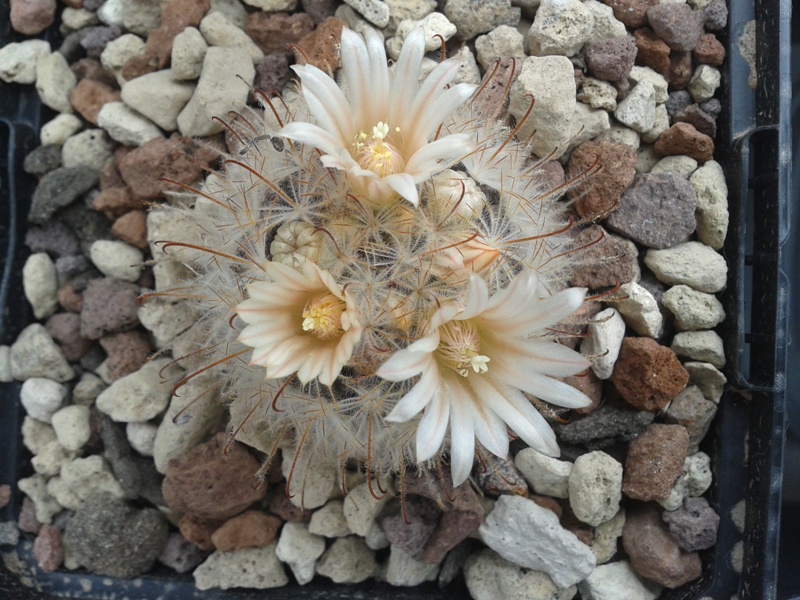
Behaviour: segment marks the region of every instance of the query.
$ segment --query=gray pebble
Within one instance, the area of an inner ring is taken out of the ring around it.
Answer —
[[[621,408],[607,403],[583,418],[567,424],[557,424],[553,427],[562,441],[569,444],[584,445],[591,450],[599,449],[613,445],[617,441],[628,442],[640,435],[654,419],[655,415],[649,412]]]
[[[10,354],[11,371],[14,379],[23,381],[35,377],[49,378],[59,382],[64,382],[72,380],[75,374],[61,351],[43,325],[34,322],[23,330],[15,342],[11,345]]]
[[[28,219],[34,223],[42,223],[52,216],[58,209],[70,204],[97,184],[99,177],[99,173],[96,169],[86,166],[61,167],[46,174],[40,181],[34,193]]]
[[[30,152],[25,158],[23,164],[23,170],[27,173],[37,176],[41,176],[61,166],[61,147],[54,145],[42,145]]]
[[[711,508],[707,500],[701,497],[690,497],[683,500],[683,506],[673,511],[664,511],[662,515],[663,520],[669,524],[670,532],[682,549],[687,552],[692,552],[709,548],[716,543],[717,535],[720,519],[716,512]]]

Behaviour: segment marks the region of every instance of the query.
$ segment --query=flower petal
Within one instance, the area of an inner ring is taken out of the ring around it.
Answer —
[[[386,416],[386,420],[394,422],[406,422],[415,416],[428,405],[436,392],[439,384],[439,374],[438,367],[433,363],[423,372],[422,376],[409,392],[398,402],[390,413]]]
[[[437,330],[433,333],[413,343],[406,348],[396,352],[386,361],[381,365],[376,374],[380,377],[389,381],[403,381],[417,375],[425,369],[428,362],[433,360],[431,354],[439,345],[439,334]]]
[[[392,96],[390,106],[390,112],[389,116],[390,122],[402,127],[412,125],[408,121],[411,114],[411,107],[419,87],[419,75],[425,49],[425,36],[422,27],[416,28],[406,37],[396,64],[391,83]]]
[[[313,124],[302,122],[294,122],[286,125],[280,131],[280,135],[292,140],[298,142],[311,146],[318,149],[325,154],[338,158],[340,158],[340,153],[343,148],[342,140],[323,128]]]
[[[523,363],[501,363],[496,365],[492,365],[493,375],[509,385],[526,392],[544,401],[567,408],[581,408],[591,404],[591,400],[585,395],[572,386],[544,375],[527,366]]]
[[[465,308],[457,317],[458,320],[464,320],[471,319],[484,311],[489,299],[487,285],[480,277],[474,274],[470,274],[465,301]]]
[[[560,456],[560,451],[554,433],[544,418],[520,392],[505,385],[498,385],[499,395],[492,409],[508,424],[510,428],[532,448],[549,456]]]
[[[390,187],[402,197],[417,207],[419,199],[414,177],[408,173],[396,173],[383,178],[381,182]]]
[[[458,160],[470,151],[470,136],[466,134],[452,134],[439,139],[433,142],[422,145],[411,157],[406,164],[405,171],[413,176],[415,180],[419,182],[428,178],[431,174],[448,167],[440,161],[449,162]]]
[[[352,110],[348,101],[341,89],[328,75],[316,67],[309,65],[294,65],[290,67],[300,76],[303,96],[311,113],[317,120],[320,126],[339,138],[344,145],[350,140],[354,133]]]
[[[473,416],[469,401],[465,399],[469,391],[463,390],[463,384],[459,382],[448,389],[450,396],[451,411],[450,422],[450,462],[454,488],[459,485],[467,479],[471,471],[474,460],[475,434]],[[455,377],[461,377],[455,374],[448,383],[455,383]]]
[[[356,126],[363,128],[369,116],[365,114],[365,110],[370,106],[371,100],[369,91],[371,75],[370,57],[362,36],[347,28],[342,29],[340,46],[341,62],[342,86],[352,109],[352,113],[356,120]]]
[[[415,120],[411,130],[406,133],[410,145],[415,146],[422,145],[430,139],[432,133],[472,95],[476,88],[473,84],[462,83],[452,87],[432,98],[430,102],[420,107],[414,112]]]
[[[428,406],[417,427],[416,440],[416,457],[418,463],[430,460],[441,448],[447,430],[450,412],[450,403],[442,393],[437,393],[433,400]]]

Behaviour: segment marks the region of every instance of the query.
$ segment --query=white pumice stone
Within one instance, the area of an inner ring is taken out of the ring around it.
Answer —
[[[671,345],[672,350],[679,356],[684,357],[696,361],[707,362],[718,368],[724,367],[726,361],[723,342],[720,336],[715,332],[711,330],[703,331],[687,331],[676,334]]]
[[[52,315],[58,306],[57,296],[58,280],[56,268],[54,263],[47,253],[41,252],[30,255],[23,266],[22,275],[23,290],[25,296],[32,308],[36,319],[44,319]]]
[[[210,46],[237,48],[244,50],[250,57],[254,64],[264,59],[264,53],[243,30],[232,23],[221,12],[209,12],[202,20],[199,25],[199,31]]]
[[[578,0],[542,0],[534,18],[533,23],[527,35],[530,53],[535,56],[560,55],[568,58],[578,53],[590,37],[593,26],[593,14]]]
[[[0,80],[10,83],[33,84],[36,80],[36,68],[38,57],[51,54],[50,42],[32,39],[19,42],[6,43],[0,50]]]
[[[31,417],[45,423],[51,423],[52,415],[63,406],[69,395],[68,387],[50,379],[38,377],[34,377],[24,381],[20,391],[20,400],[27,414]]]
[[[656,118],[656,92],[651,82],[643,80],[637,84],[619,104],[614,112],[614,116],[621,122],[637,132],[642,133],[646,132],[654,127]]]
[[[148,119],[138,113],[122,102],[109,102],[102,107],[97,117],[98,125],[104,129],[112,139],[126,146],[138,147],[153,139],[163,138],[163,134],[159,128]]]
[[[710,400],[716,404],[719,404],[727,379],[724,374],[711,364],[706,362],[687,361],[683,365],[689,374],[689,382],[697,386],[701,391],[706,399]]]
[[[172,48],[170,73],[173,78],[180,81],[198,79],[202,70],[203,60],[208,47],[207,43],[199,30],[193,27],[187,27],[175,37]]]
[[[661,250],[649,249],[645,255],[644,262],[660,281],[671,285],[684,284],[702,292],[715,293],[723,290],[727,282],[728,268],[724,258],[710,247],[695,241],[689,241]]]
[[[569,494],[568,487],[568,482],[573,463],[546,456],[530,448],[525,448],[515,455],[514,464],[526,480],[529,486],[538,494],[551,496],[557,498],[567,498]]]
[[[674,173],[679,175],[688,180],[697,169],[698,165],[697,161],[689,156],[682,155],[666,156],[659,160],[651,169],[650,173]]]
[[[655,338],[660,337],[663,329],[663,317],[659,309],[657,301],[651,292],[636,282],[631,282],[621,285],[618,293],[623,299],[617,300],[608,299],[607,303],[612,304],[622,315],[626,323],[639,335]]]
[[[126,436],[132,448],[140,454],[144,456],[153,456],[155,438],[157,431],[157,425],[150,423],[130,422],[126,424]]]
[[[359,583],[375,575],[379,568],[372,551],[366,545],[362,537],[350,536],[337,539],[325,552],[319,560],[316,567],[317,573],[331,579],[336,583]]]
[[[193,571],[193,575],[196,587],[200,590],[219,588],[223,590],[240,587],[258,589],[266,589],[285,586],[289,581],[283,566],[276,556],[276,541],[267,546],[234,550],[224,553],[216,551]]]
[[[582,522],[595,527],[615,516],[618,512],[622,496],[622,483],[623,469],[621,464],[615,459],[603,451],[593,451],[578,457],[573,464],[569,479],[569,499],[570,505],[576,517]]]
[[[38,323],[33,323],[24,329],[10,348],[10,354],[11,372],[14,379],[23,381],[33,377],[46,378],[61,382],[70,381],[75,377],[75,373],[58,346],[44,326]]]
[[[478,62],[484,70],[490,70],[495,61],[508,57],[512,57],[520,61],[524,60],[526,56],[524,49],[524,36],[516,28],[506,25],[500,25],[488,33],[477,38],[475,44]]]
[[[72,451],[79,451],[84,447],[91,437],[90,416],[90,412],[88,407],[79,405],[70,405],[60,409],[52,415],[51,422],[59,443],[67,450]]]
[[[467,560],[464,566],[464,576],[471,597],[475,600],[496,600],[500,598],[513,598],[537,600],[571,600],[575,595],[577,589],[574,585],[560,589],[547,574],[542,572],[523,568],[509,561],[490,549],[483,549],[472,554]]]
[[[115,381],[97,397],[96,405],[99,410],[118,422],[141,422],[148,421],[157,416],[167,407],[171,393],[170,376],[178,373],[177,367],[168,365],[172,360],[165,358],[160,358],[147,363],[138,370]]]
[[[115,240],[98,240],[91,244],[90,257],[94,264],[104,275],[125,281],[134,282],[138,280],[141,274],[144,257],[140,250],[121,241]]]
[[[392,498],[392,494],[388,493],[380,500],[375,499],[371,493],[368,484],[365,482],[349,491],[344,500],[343,510],[348,526],[353,533],[362,536],[366,536],[369,532],[377,516],[385,504]]]
[[[716,250],[720,250],[723,246],[727,234],[729,223],[728,190],[724,173],[721,166],[718,162],[712,160],[707,162],[693,173],[689,179],[690,184],[694,187],[697,200],[696,214],[697,220],[697,235],[698,239]]]
[[[47,491],[62,507],[74,510],[79,510],[90,499],[100,494],[107,493],[117,498],[123,498],[126,494],[112,472],[108,463],[99,455],[94,454],[85,458],[76,458],[63,465],[59,475],[50,479],[47,483]]]
[[[641,578],[637,575],[628,561],[619,561],[597,567],[584,581],[577,585],[582,598],[597,600],[654,600],[659,597],[663,589],[660,585],[652,581]]]
[[[701,64],[696,69],[687,87],[688,90],[695,102],[700,103],[713,98],[721,82],[721,74],[719,69],[705,64]]]
[[[71,136],[80,131],[83,125],[81,121],[76,115],[63,113],[41,126],[40,133],[40,140],[42,145],[63,145]]]
[[[385,578],[388,583],[395,586],[415,586],[427,581],[434,581],[439,573],[439,564],[428,564],[416,559],[408,553],[396,546],[391,547],[385,575]]]
[[[592,318],[588,327],[588,336],[581,341],[580,352],[591,361],[593,371],[598,378],[602,380],[610,378],[620,351],[625,332],[625,323],[618,311],[613,308],[609,308],[602,311]]]
[[[35,87],[43,104],[60,113],[74,113],[73,109],[69,99],[70,94],[77,84],[77,78],[70,68],[66,59],[60,52],[54,52],[50,54],[36,54],[36,80]]]
[[[344,537],[352,533],[348,525],[344,512],[344,504],[342,499],[332,499],[312,514],[308,527],[310,533],[330,538]]]
[[[569,587],[584,579],[595,567],[596,559],[590,548],[584,544],[571,532],[562,527],[555,513],[522,496],[503,495],[498,498],[494,508],[478,529],[482,541],[500,555],[512,562],[526,568],[547,573],[558,587]],[[536,531],[538,535],[530,535],[530,531]]]
[[[194,92],[195,86],[192,82],[177,81],[171,70],[162,70],[143,75],[128,82],[122,87],[121,96],[123,102],[129,107],[162,129],[169,132],[177,130],[177,117],[188,102]]]
[[[103,129],[88,129],[71,136],[64,142],[62,150],[62,166],[67,167],[74,167],[85,165],[100,170],[104,169],[107,165],[113,161],[112,144]]]
[[[288,522],[283,525],[276,548],[276,554],[277,558],[288,565],[300,585],[304,585],[312,580],[316,571],[316,562],[325,550],[325,538],[310,532],[309,524]]]
[[[713,328],[725,319],[725,313],[722,305],[715,295],[697,291],[686,285],[675,285],[665,291],[661,299],[663,305],[674,315],[676,327],[680,330],[701,330]]]

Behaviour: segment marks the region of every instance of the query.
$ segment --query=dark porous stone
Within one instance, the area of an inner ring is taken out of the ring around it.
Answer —
[[[654,150],[657,156],[687,155],[703,164],[713,158],[714,148],[714,142],[712,138],[698,131],[693,125],[683,122],[677,122],[660,135],[654,145]]]
[[[632,146],[607,142],[583,142],[571,154],[565,176],[569,179],[577,178],[599,164],[600,171],[588,177],[579,184],[569,189],[568,198],[574,202],[575,209],[583,219],[594,221],[602,219],[617,209],[623,193],[634,180],[637,157],[636,151]]]
[[[139,288],[134,284],[110,278],[100,278],[90,280],[83,294],[83,306],[81,312],[81,336],[92,340],[101,338],[105,335],[131,329],[138,324],[138,310],[136,304],[136,299],[139,294]]]
[[[138,455],[137,453],[132,453],[132,459],[138,469],[140,486],[140,497],[146,500],[156,506],[164,506],[165,503],[162,492],[163,475],[157,471],[152,458]]]
[[[705,16],[703,12],[694,10],[687,4],[659,4],[647,9],[647,16],[649,24],[658,37],[665,41],[672,50],[684,52],[689,52],[693,50],[704,31]]]
[[[608,81],[620,81],[628,76],[634,64],[637,52],[637,48],[634,38],[630,36],[623,36],[602,40],[589,44],[585,52],[586,63],[589,74],[598,79]]]
[[[605,221],[606,227],[647,247],[661,249],[672,246],[686,239],[696,228],[695,210],[696,206],[696,195],[694,189],[685,178],[673,173],[649,173],[636,177],[634,182],[622,195],[617,209]]]
[[[45,145],[38,147],[29,153],[25,158],[23,164],[23,170],[27,173],[37,176],[41,176],[60,167],[62,163],[61,158],[62,146],[54,145]]]
[[[635,504],[626,513],[626,520],[622,534],[623,546],[630,559],[632,567],[638,575],[655,581],[665,587],[672,589],[698,578],[702,572],[701,560],[697,553],[688,553],[682,550],[671,535],[667,526],[662,520],[660,507],[652,504]]]
[[[134,499],[139,498],[141,486],[141,478],[136,464],[132,458],[132,450],[128,442],[124,427],[114,422],[108,416],[102,415],[100,426],[100,436],[103,442],[104,454],[110,465],[116,479],[120,484],[127,498]]]
[[[69,279],[77,275],[93,269],[93,266],[87,257],[82,255],[64,256],[57,258],[55,262],[56,270],[61,280]]]
[[[47,321],[45,325],[48,331],[61,350],[65,358],[70,362],[76,362],[89,352],[92,346],[92,341],[82,338],[80,334],[81,320],[79,315],[69,312],[53,314]]]
[[[265,56],[256,66],[256,76],[254,84],[255,88],[263,90],[268,93],[274,91],[281,92],[291,76],[289,65],[289,60],[286,54],[282,52],[274,52]]]
[[[58,52],[64,56],[69,64],[86,57],[87,52],[83,45],[83,40],[85,36],[92,27],[85,27],[78,30],[71,32],[66,35],[58,48]]]
[[[320,24],[328,18],[334,16],[336,9],[339,4],[339,0],[301,0],[301,4],[304,10],[313,20],[316,24]]]
[[[309,509],[302,509],[292,504],[285,491],[285,487],[282,483],[281,487],[277,485],[269,505],[269,510],[286,522],[305,523],[309,522],[314,511]]]
[[[672,51],[670,55],[670,70],[667,76],[668,83],[671,89],[685,89],[688,85],[694,72],[691,52]]]
[[[57,218],[68,226],[79,238],[82,252],[89,257],[91,246],[96,240],[111,239],[111,222],[102,215],[93,210],[83,202],[76,202],[57,212]],[[87,203],[92,195],[96,190],[87,194]]]
[[[64,257],[78,255],[81,251],[79,239],[72,230],[63,223],[56,221],[49,221],[41,226],[31,227],[25,237],[25,245],[33,252],[45,252],[56,257]]]
[[[705,8],[704,11],[706,20],[705,21],[705,28],[710,31],[720,31],[726,26],[729,14],[727,5],[725,0],[711,0]]]
[[[160,25],[149,33],[146,45],[146,52],[151,58],[154,70],[162,69],[166,67],[170,60],[172,47],[175,37],[188,27],[197,27],[210,8],[210,0],[171,0],[162,4],[161,19]]]
[[[674,511],[665,511],[662,516],[663,520],[669,525],[670,532],[682,549],[688,552],[692,552],[709,548],[716,544],[720,519],[716,512],[711,508],[707,500],[701,497],[689,497],[684,499],[682,507]]]
[[[186,573],[191,571],[206,558],[206,553],[187,540],[179,533],[171,533],[168,538],[163,551],[157,560],[178,573]]]
[[[477,495],[468,482],[461,485],[454,489],[449,472],[445,471],[443,478],[435,477],[428,473],[421,476],[406,475],[403,484],[405,494],[422,496],[434,501],[443,513],[436,528],[427,541],[421,560],[428,564],[439,564],[449,551],[465,539],[483,523],[485,516],[485,511],[479,500]]]
[[[640,337],[625,337],[611,380],[623,399],[636,409],[654,412],[660,410],[684,389],[688,381],[688,374],[673,351],[650,338]]]
[[[717,411],[717,406],[711,401],[706,399],[698,387],[693,385],[688,387],[674,398],[670,404],[665,415],[666,422],[681,425],[686,428],[689,435],[690,451],[695,451],[700,441],[704,438]]]
[[[105,494],[89,499],[82,508],[76,511],[67,525],[63,539],[65,548],[74,563],[85,567],[93,573],[110,577],[129,578],[138,576],[149,570],[163,550],[169,531],[166,518],[156,509],[135,509],[124,502]]]
[[[717,67],[722,65],[724,61],[726,53],[724,46],[719,41],[714,34],[706,33],[701,36],[699,41],[693,52],[694,57],[697,62]]]
[[[485,458],[484,462],[478,464],[475,470],[475,479],[480,488],[487,496],[495,498],[505,494],[528,496],[528,487],[527,482],[515,466],[513,460],[490,456]]]
[[[400,548],[415,558],[419,558],[425,549],[426,543],[435,529],[442,513],[433,500],[416,495],[408,495],[405,499],[405,514],[400,513],[386,517],[381,522],[381,526],[391,544]]]
[[[605,404],[590,414],[582,418],[566,424],[555,423],[553,427],[562,442],[575,445],[582,445],[591,450],[596,450],[609,447],[618,442],[628,442],[640,435],[654,419],[654,413],[634,410],[610,404]]]
[[[117,81],[109,71],[105,70],[99,60],[86,57],[78,60],[70,65],[70,68],[79,80],[88,79],[97,81],[113,88],[119,88]]]
[[[10,484],[2,484],[0,487],[0,509],[5,508],[9,504],[11,497],[12,490]]]
[[[700,109],[704,111],[706,114],[710,115],[713,119],[717,119],[721,113],[722,109],[721,102],[716,98],[712,98],[704,102],[699,105]]]
[[[688,432],[680,425],[653,423],[638,437],[630,443],[626,457],[622,489],[623,493],[630,498],[643,501],[666,500],[669,496],[675,482],[682,473],[685,460],[688,454],[689,444]]]
[[[661,74],[665,75],[669,72],[670,66],[669,56],[670,52],[669,46],[662,40],[649,28],[642,28],[634,31],[634,37],[637,47],[636,64],[649,67]]]
[[[122,35],[122,29],[118,26],[109,26],[102,25],[89,28],[85,31],[81,44],[86,51],[87,55],[92,58],[99,58],[108,43]]]
[[[637,29],[647,24],[647,12],[648,8],[656,4],[658,0],[603,0],[604,3],[612,8],[615,18],[631,29]]]
[[[693,103],[693,100],[688,91],[682,90],[676,90],[670,92],[666,103],[665,104],[671,124],[676,114],[681,112]]]
[[[60,167],[44,175],[37,186],[34,192],[28,220],[33,223],[41,224],[51,217],[57,210],[70,204],[97,184],[99,179],[99,172],[95,169],[84,165],[75,167]]]
[[[717,128],[715,118],[705,112],[696,104],[693,104],[682,111],[675,115],[673,122],[676,123],[682,122],[690,124],[699,132],[712,138],[716,137]]]
[[[592,225],[579,232],[574,241],[574,246],[581,249],[576,255],[577,259],[570,283],[576,287],[586,287],[594,290],[631,282],[638,274],[637,251],[633,243],[609,234],[600,225]]]
[[[255,477],[261,465],[246,449],[244,445],[234,441],[229,447],[227,454],[223,451],[227,435],[223,431],[206,443],[199,445],[180,457],[170,461],[166,470],[162,491],[169,507],[179,512],[188,512],[207,519],[227,519],[242,512],[263,498],[266,492],[266,485],[259,485]]]

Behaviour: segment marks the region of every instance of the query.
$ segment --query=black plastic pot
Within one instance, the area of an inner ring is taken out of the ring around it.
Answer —
[[[728,177],[731,223],[724,253],[730,269],[730,282],[722,298],[728,316],[720,330],[726,342],[728,388],[722,399],[714,425],[702,448],[711,455],[715,478],[709,499],[721,517],[718,545],[703,554],[704,569],[702,578],[663,595],[668,600],[739,598],[745,600],[777,598],[778,543],[781,512],[781,487],[786,426],[787,359],[787,315],[791,277],[797,286],[797,273],[786,272],[789,231],[791,136],[789,122],[790,78],[789,65],[791,0],[729,0],[729,25],[723,41],[728,53],[718,97],[722,102],[716,157]],[[463,583],[441,591],[433,585],[399,590],[376,582],[347,587],[317,580],[308,585],[267,590],[197,591],[190,576],[177,576],[166,568],[131,582],[77,572],[44,573],[35,566],[29,539],[15,549],[21,559],[16,570],[0,563],[0,598],[33,599],[67,596],[77,598],[126,597],[132,600],[203,598],[239,599],[250,598],[310,599],[315,598],[466,598]],[[10,344],[33,317],[22,293],[21,270],[27,254],[22,242],[26,228],[26,216],[36,181],[21,170],[23,157],[37,146],[39,125],[51,115],[41,104],[33,87],[0,83],[0,246],[4,265],[0,282],[0,344]],[[27,452],[20,441],[22,411],[18,404],[19,384],[0,384],[0,483],[12,484],[30,473]],[[756,19],[756,53],[757,89],[748,88],[749,69],[736,46],[747,22]],[[22,39],[10,31],[7,0],[0,0],[0,45]],[[746,499],[745,534],[739,533],[730,517],[732,508]],[[16,490],[9,505],[0,511],[1,521],[17,519],[21,498]],[[738,574],[731,565],[731,555],[741,542],[744,569]],[[800,593],[800,589],[782,588],[782,598]]]

